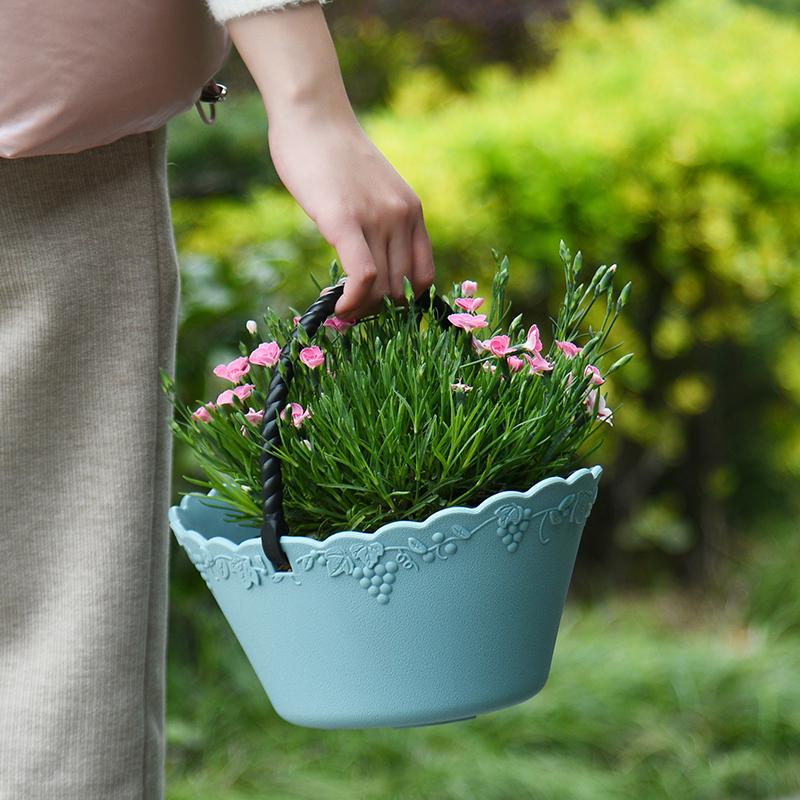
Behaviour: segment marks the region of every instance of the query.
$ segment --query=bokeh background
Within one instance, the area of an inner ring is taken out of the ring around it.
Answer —
[[[336,0],[326,7],[350,95],[365,129],[422,198],[442,286],[467,278],[489,281],[493,247],[511,258],[510,298],[515,310],[545,330],[561,296],[560,238],[590,267],[617,262],[620,281],[633,281],[633,296],[615,335],[636,358],[608,387],[616,424],[593,459],[605,467],[600,496],[588,523],[548,687],[529,703],[467,723],[420,731],[320,732],[295,728],[277,719],[206,588],[182,553],[173,554],[169,710],[169,798],[543,798],[776,798],[800,792],[800,118],[800,4],[795,0],[593,0]],[[230,94],[211,129],[190,112],[172,123],[170,152],[173,211],[184,282],[177,380],[189,402],[205,397],[209,369],[236,354],[245,320],[308,305],[335,255],[277,180],[267,149],[267,120],[254,86],[235,53],[220,77]],[[175,499],[194,468],[185,452],[176,452]]]

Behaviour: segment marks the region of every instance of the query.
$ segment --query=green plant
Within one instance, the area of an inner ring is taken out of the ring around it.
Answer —
[[[663,566],[697,577],[721,577],[740,536],[759,538],[763,514],[788,513],[796,502],[800,460],[800,232],[800,186],[794,165],[800,160],[800,24],[730,0],[665,0],[648,12],[625,11],[608,18],[589,5],[576,7],[573,21],[558,31],[558,56],[548,70],[520,78],[495,67],[474,75],[472,92],[454,93],[428,72],[412,71],[399,83],[389,110],[363,118],[365,129],[422,199],[435,251],[438,281],[446,287],[473,253],[487,251],[496,241],[515,256],[508,292],[516,311],[540,320],[555,314],[559,276],[550,256],[565,229],[597,263],[619,259],[637,290],[614,334],[638,355],[615,383],[614,402],[624,402],[625,413],[595,457],[615,487],[613,502],[601,500],[592,513],[581,558],[599,562],[603,579],[648,580]],[[284,257],[269,263],[287,287],[269,297],[273,308],[288,296],[300,302],[307,263],[327,264],[334,255],[276,188],[237,202],[178,202],[179,244],[187,264],[204,258],[232,282],[255,246]],[[190,397],[206,396],[199,380],[211,349],[197,345],[200,321],[182,330],[182,387],[190,365],[198,378]],[[253,302],[267,291],[249,284],[238,290],[252,305],[227,319],[241,319],[263,313]],[[653,519],[663,519],[678,536],[654,536]],[[490,269],[476,263],[473,277],[490,281]],[[226,332],[215,340],[238,341]]]
[[[332,318],[310,339],[304,327],[270,312],[263,318],[268,340],[261,339],[256,322],[247,322],[252,341],[241,345],[241,357],[215,368],[215,374],[234,385],[193,412],[178,398],[172,381],[165,375],[165,388],[179,412],[172,431],[194,451],[208,479],[198,482],[233,507],[233,518],[260,527],[262,515],[260,488],[261,423],[273,368],[286,372],[286,358],[294,365],[287,406],[280,414],[280,446],[272,444],[282,464],[285,514],[294,534],[324,538],[340,530],[372,531],[395,518],[422,520],[441,507],[476,503],[501,489],[526,489],[539,479],[569,471],[583,445],[612,414],[599,387],[631,357],[623,356],[602,373],[608,335],[630,295],[630,283],[615,297],[613,282],[616,266],[599,268],[587,284],[581,282],[582,256],[573,257],[561,243],[566,291],[546,358],[537,325],[524,328],[521,315],[510,321],[505,291],[509,276],[508,259],[497,258],[489,315],[477,313],[485,300],[474,296],[478,284],[468,281],[453,287],[446,312],[437,312],[431,297],[427,310],[415,302],[407,283],[408,308],[386,302],[380,314],[355,324]],[[598,298],[605,300],[605,314],[598,329],[582,326]],[[338,280],[338,267],[334,262],[330,281]]]

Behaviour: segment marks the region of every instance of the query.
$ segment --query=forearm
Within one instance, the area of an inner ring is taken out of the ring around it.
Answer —
[[[345,318],[361,316],[377,308],[385,295],[399,302],[404,301],[404,279],[409,277],[416,292],[424,291],[433,281],[432,252],[418,198],[361,129],[347,97],[335,50],[321,7],[315,1],[276,12],[263,12],[227,21],[231,37],[260,90],[269,118],[268,134],[273,163],[284,184],[319,229],[322,235],[336,250],[348,282],[335,310]]]
[[[294,119],[307,115],[313,117],[323,116],[354,123],[355,119],[347,97],[333,43],[320,5],[314,1],[275,12],[269,11],[229,20],[227,26],[233,41],[256,83],[262,96],[271,124],[281,124],[285,115],[289,115]]]

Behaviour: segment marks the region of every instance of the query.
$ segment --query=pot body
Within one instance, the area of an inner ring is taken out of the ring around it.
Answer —
[[[212,500],[190,496],[170,511],[171,528],[217,599],[278,714],[291,723],[318,728],[408,727],[466,719],[524,701],[540,691],[547,679],[564,604],[584,524],[596,496],[601,467],[578,470],[567,479],[547,478],[525,492],[502,492],[487,499],[478,508],[445,508],[422,523],[394,522],[371,534],[344,531],[322,542],[302,537],[283,537],[280,541],[291,562],[292,572],[277,572],[266,558],[255,530],[225,520],[226,509]]]

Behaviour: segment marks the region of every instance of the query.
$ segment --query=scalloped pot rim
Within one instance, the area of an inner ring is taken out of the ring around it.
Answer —
[[[280,541],[297,545],[304,545],[314,548],[327,548],[338,542],[357,540],[370,541],[399,529],[406,530],[410,527],[415,530],[428,526],[454,514],[478,515],[489,505],[508,499],[524,498],[528,499],[537,493],[559,482],[571,485],[590,474],[597,482],[601,476],[604,469],[598,465],[591,468],[579,468],[566,479],[559,476],[552,476],[541,480],[525,492],[508,490],[492,495],[475,508],[460,506],[449,507],[436,512],[422,522],[400,520],[387,523],[373,533],[367,533],[356,531],[340,531],[323,540],[318,540],[307,537],[283,536]],[[229,550],[234,554],[254,546],[261,547],[260,536],[245,540],[237,545],[227,538],[217,536],[207,539],[195,530],[186,528],[178,515],[180,510],[185,510],[193,500],[205,500],[199,495],[186,495],[181,502],[180,508],[172,507],[169,512],[169,518],[174,531],[183,539],[193,540],[199,545],[214,543]],[[211,507],[223,508],[223,504],[203,503]]]

